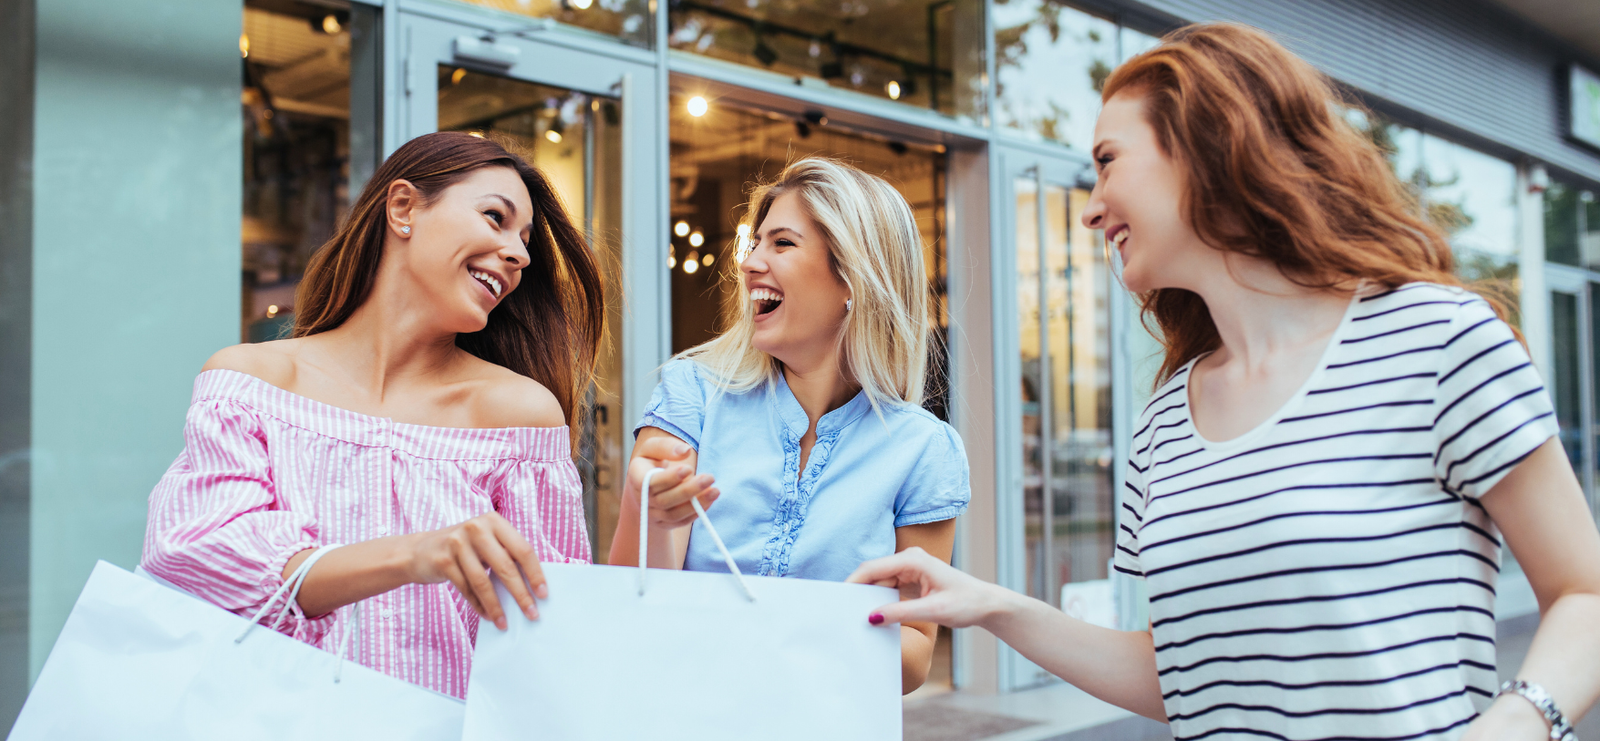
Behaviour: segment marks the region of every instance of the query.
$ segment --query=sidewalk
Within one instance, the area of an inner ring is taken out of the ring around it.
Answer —
[[[904,741],[1171,741],[1166,725],[1140,717],[1100,701],[1062,682],[1045,687],[1004,695],[979,696],[956,691],[905,701]],[[1497,640],[1497,659],[1502,680],[1511,677],[1523,661],[1538,623],[1536,614],[1499,622]],[[1581,739],[1600,739],[1600,711],[1592,711],[1576,725],[1576,736]]]

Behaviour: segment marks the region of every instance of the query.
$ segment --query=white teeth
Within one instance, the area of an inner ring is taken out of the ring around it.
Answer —
[[[1112,245],[1119,247],[1125,242],[1129,235],[1129,229],[1124,229],[1118,232],[1116,236],[1112,240]]]
[[[496,298],[500,297],[503,289],[498,279],[489,274],[474,270],[469,270],[469,275],[487,284]]]
[[[765,300],[781,302],[783,296],[769,289],[761,288],[755,288],[750,291],[749,297],[751,301],[758,301]]]

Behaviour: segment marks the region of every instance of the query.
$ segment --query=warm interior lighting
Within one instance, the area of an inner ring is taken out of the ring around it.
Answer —
[[[269,305],[266,311],[267,318],[274,318],[279,312],[279,306],[275,305]]]
[[[562,140],[562,134],[558,131],[554,129],[548,129],[545,134],[545,138],[552,143],[560,143]]]
[[[693,96],[687,103],[687,110],[691,116],[698,117],[704,116],[708,109],[708,104],[704,97],[698,96]]]
[[[751,225],[742,223],[737,226],[737,234],[741,237],[748,237],[751,231]]]
[[[248,58],[249,54],[250,42],[249,38],[247,34],[241,34],[239,41],[239,48],[242,58]]]
[[[328,14],[322,19],[321,26],[322,30],[328,34],[337,34],[342,30],[342,26],[336,16],[332,14]]]
[[[676,267],[677,262],[675,257],[669,255],[669,269]]]
[[[592,6],[593,0],[568,0],[570,7],[579,10],[586,10]]]
[[[687,236],[690,230],[690,227],[686,221],[680,220],[674,226],[674,232],[676,236],[681,237]]]
[[[688,236],[688,240],[691,246],[698,248],[704,244],[704,236],[700,231],[696,231]]]
[[[885,88],[888,95],[892,100],[898,100],[902,93],[901,87],[899,82],[895,80],[890,80],[887,84]]]
[[[451,84],[456,85],[460,83],[463,78],[467,75],[467,71],[463,68],[458,68],[451,74]]]
[[[475,131],[471,131],[473,132],[469,132],[469,135],[481,139],[485,137],[481,132]]]
[[[698,271],[699,265],[697,258],[697,253],[691,252],[686,258],[683,265],[683,269],[686,274],[693,274]]]
[[[701,260],[702,264],[708,267],[712,265],[715,260],[715,254],[708,252],[702,256]]]

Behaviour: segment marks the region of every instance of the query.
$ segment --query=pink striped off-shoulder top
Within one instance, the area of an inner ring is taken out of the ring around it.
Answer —
[[[463,429],[411,425],[356,413],[299,396],[241,372],[211,369],[197,377],[185,427],[186,447],[152,492],[143,558],[144,569],[246,618],[280,586],[286,561],[297,552],[322,544],[348,544],[396,534],[437,530],[495,510],[529,539],[543,562],[590,562],[590,547],[583,511],[581,483],[572,460],[568,428]],[[408,585],[367,600],[361,612],[357,661],[375,669],[440,692],[464,698],[479,618],[450,584]],[[311,619],[295,609],[279,630],[330,650],[351,607]]]

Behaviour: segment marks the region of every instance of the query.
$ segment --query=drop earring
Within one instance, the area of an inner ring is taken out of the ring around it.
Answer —
[[[409,235],[411,231],[411,227],[407,226],[403,226],[399,229],[403,235]]]

